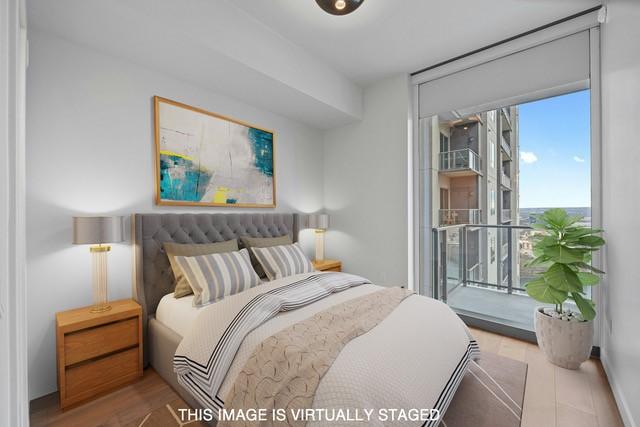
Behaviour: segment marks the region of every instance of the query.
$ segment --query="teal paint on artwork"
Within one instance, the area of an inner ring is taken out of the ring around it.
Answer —
[[[198,168],[196,164],[192,161],[179,156],[160,154],[160,193],[161,199],[167,200],[197,202],[202,201],[208,185],[212,177],[210,173]]]
[[[255,158],[255,167],[265,175],[271,177],[273,176],[273,134],[269,132],[254,128],[249,128],[248,132],[248,136],[251,143]]]
[[[226,198],[226,203],[229,204],[235,204],[237,203],[237,199],[233,198],[228,198],[227,200]]]

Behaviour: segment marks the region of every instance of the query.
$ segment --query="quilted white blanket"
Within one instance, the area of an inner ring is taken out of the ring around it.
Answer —
[[[439,420],[423,409],[436,409],[443,415],[470,361],[477,355],[477,346],[463,323],[446,305],[430,298],[414,295],[405,299],[380,323],[367,333],[352,340],[344,347],[320,382],[313,401],[313,407],[301,415],[309,426],[339,425],[360,422],[364,425],[437,425]],[[203,309],[176,351],[173,364],[179,381],[206,408],[211,408],[216,419],[228,415],[223,411],[224,401],[241,370],[258,345],[279,331],[343,302],[369,294],[382,289],[357,276],[334,272],[299,275],[267,283],[227,298]],[[429,414],[431,418],[415,418]]]

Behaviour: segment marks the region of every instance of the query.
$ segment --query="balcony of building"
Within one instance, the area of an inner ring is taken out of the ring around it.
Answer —
[[[526,294],[525,284],[534,277],[520,277],[521,272],[511,271],[520,261],[520,245],[516,244],[509,245],[508,242],[526,239],[529,234],[524,232],[531,228],[524,226],[509,226],[476,224],[434,228],[432,233],[434,252],[432,261],[433,265],[433,273],[431,287],[431,295],[445,302],[460,315],[482,321],[512,327],[532,336],[535,308],[544,305],[532,299]],[[506,235],[508,240],[500,239],[500,258],[492,267],[483,260],[487,249],[482,249],[487,243],[486,234],[489,229],[496,229],[500,236]],[[498,271],[490,273],[491,267]]]
[[[481,160],[478,154],[470,148],[461,149],[439,153],[439,173],[451,176],[458,176],[477,175],[481,174]]]
[[[511,221],[511,209],[501,209],[500,218],[502,223],[512,222]]]
[[[500,121],[501,131],[504,132],[508,132],[513,130],[510,112],[510,110],[508,107],[504,107],[500,109]]]
[[[467,224],[479,224],[481,221],[481,209],[439,209],[439,226]]]
[[[503,133],[500,137],[500,144],[502,152],[505,157],[509,159],[512,159],[512,155],[510,138],[507,133]]]
[[[511,185],[511,179],[509,175],[503,170],[501,172],[501,179],[500,181],[502,186],[505,188],[510,190],[512,188]]]

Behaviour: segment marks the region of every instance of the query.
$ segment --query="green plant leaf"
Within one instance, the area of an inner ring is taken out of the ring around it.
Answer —
[[[585,236],[596,234],[603,232],[604,231],[600,229],[596,229],[585,227],[572,227],[564,231],[566,235],[571,238],[579,238]]]
[[[549,258],[545,255],[542,255],[537,257],[526,263],[526,266],[531,267],[539,265],[542,265],[549,262]]]
[[[588,235],[590,236],[584,236],[576,240],[577,244],[584,246],[588,246],[593,248],[597,248],[604,245],[605,243],[604,239],[598,236]]]
[[[568,297],[568,293],[554,288],[547,283],[543,278],[538,278],[526,284],[526,290],[529,296],[540,302],[552,304],[562,304]]]
[[[580,268],[592,271],[592,272],[600,274],[605,274],[605,272],[585,262],[578,262],[571,265],[574,265]]]
[[[571,297],[575,302],[582,315],[585,320],[592,320],[596,317],[595,304],[591,300],[584,298],[581,294],[577,293],[571,293]]]
[[[580,262],[584,260],[585,255],[585,251],[580,249],[572,248],[568,248],[562,245],[556,244],[556,245],[544,247],[543,249],[543,253],[555,262],[565,264]]]
[[[554,208],[555,209],[550,209],[544,212],[542,216],[542,219],[552,226],[563,227],[565,223],[568,219],[568,215],[564,209]]]
[[[558,239],[551,236],[543,236],[543,237],[536,241],[535,244],[538,248],[543,248],[553,246],[559,244]]]
[[[555,263],[543,274],[545,282],[554,288],[566,292],[582,292],[582,285],[576,273],[569,267],[563,264]]]
[[[585,272],[578,272],[577,275],[583,287],[584,286],[593,286],[598,284],[600,280],[599,276],[596,275],[591,273]]]

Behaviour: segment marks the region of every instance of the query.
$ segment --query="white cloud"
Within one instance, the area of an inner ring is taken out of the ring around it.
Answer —
[[[525,163],[530,164],[536,162],[538,159],[536,155],[532,152],[521,151],[520,155],[520,159]]]
[[[581,157],[577,156],[573,156],[573,160],[579,163],[584,163],[585,161],[585,159]]]

